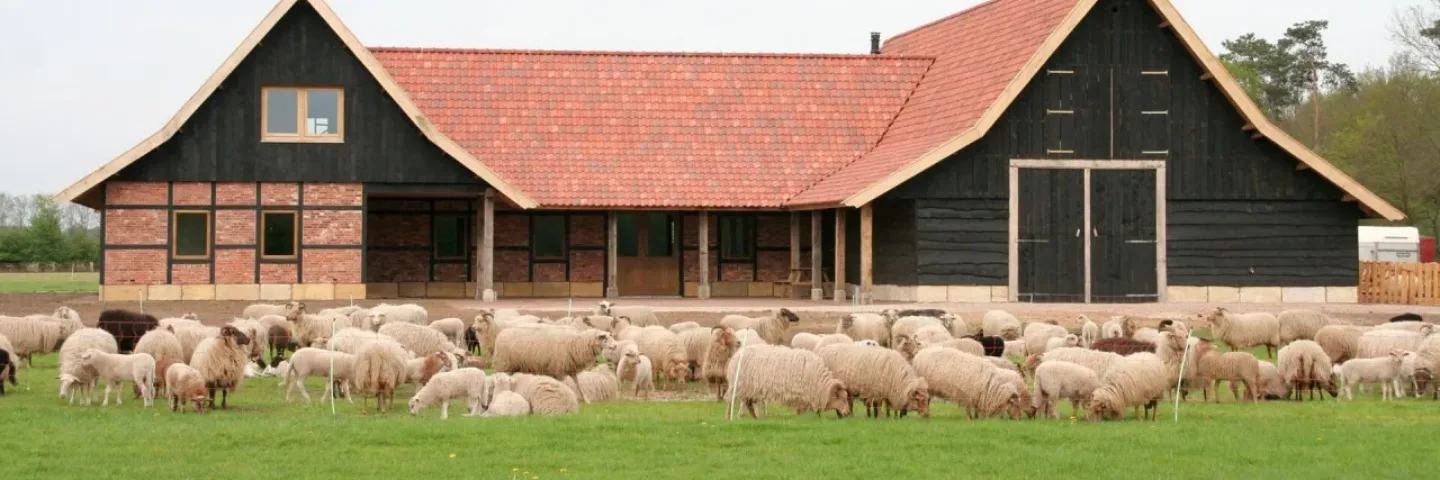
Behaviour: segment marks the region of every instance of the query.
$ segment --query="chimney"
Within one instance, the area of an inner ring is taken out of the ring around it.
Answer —
[[[881,49],[880,32],[870,32],[870,54],[881,54]]]

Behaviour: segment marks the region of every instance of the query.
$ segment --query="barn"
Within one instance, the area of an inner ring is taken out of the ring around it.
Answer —
[[[872,33],[869,55],[546,51],[365,47],[323,0],[282,0],[162,129],[56,195],[102,211],[102,298],[263,300],[419,297],[803,297],[926,302],[1355,302],[1357,281],[1356,226],[1362,218],[1404,220],[1404,214],[1277,128],[1251,102],[1168,0],[993,0],[881,41]]]

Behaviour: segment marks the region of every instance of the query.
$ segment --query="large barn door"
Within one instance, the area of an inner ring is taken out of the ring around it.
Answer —
[[[1097,170],[1090,170],[1091,268],[1091,301],[1105,303],[1153,302],[1158,300],[1157,274],[1156,170]]]
[[[1068,169],[1027,169],[1017,169],[1018,187],[1018,211],[1017,240],[1018,260],[1018,283],[1017,300],[1025,302],[1083,302],[1085,291],[1084,246],[1084,208],[1085,194],[1082,170]]]

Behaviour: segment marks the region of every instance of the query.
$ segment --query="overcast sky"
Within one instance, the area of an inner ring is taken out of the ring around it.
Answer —
[[[15,193],[57,192],[150,135],[166,122],[273,6],[273,0],[78,0],[56,1],[0,0],[0,168],[0,191]],[[977,4],[980,0],[729,0],[721,2],[658,0],[330,0],[341,18],[365,45],[535,49],[866,53],[870,30],[892,35]],[[1333,59],[1359,69],[1366,65],[1383,65],[1393,49],[1388,28],[1396,11],[1427,0],[1172,0],[1213,51],[1221,41],[1250,31],[1275,39],[1292,23],[1316,18],[1332,21],[1327,39]]]

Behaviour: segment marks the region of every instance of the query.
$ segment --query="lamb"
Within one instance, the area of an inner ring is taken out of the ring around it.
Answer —
[[[442,353],[436,353],[407,359],[405,365],[405,379],[403,383],[410,383],[419,387],[424,385],[435,375],[446,370],[448,362],[452,360]]]
[[[358,354],[359,350],[368,345],[378,342],[387,342],[399,344],[393,337],[358,328],[349,327],[335,332],[335,336],[321,345],[328,345],[328,349],[353,354]],[[405,360],[414,357],[407,352]]]
[[[120,353],[129,353],[133,351],[134,345],[144,333],[158,327],[158,320],[152,315],[140,313],[119,309],[107,309],[100,314],[97,327],[114,335],[119,345]]]
[[[503,318],[497,317],[495,311],[482,311],[482,312],[474,318],[471,329],[475,332],[483,351],[493,354],[495,347],[495,340],[499,333],[505,329],[517,325],[538,323],[538,318],[528,316],[524,317],[519,316]]]
[[[1086,404],[1086,418],[1092,421],[1104,419],[1109,420],[1122,418],[1125,406],[1134,406],[1137,418],[1144,418],[1140,410],[1142,405],[1153,421],[1158,420],[1158,401],[1164,394],[1168,386],[1174,385],[1175,381],[1165,363],[1155,354],[1142,352],[1123,357],[1112,366],[1101,377],[1101,386],[1092,392],[1091,400]]]
[[[280,325],[270,325],[265,336],[267,347],[271,354],[271,366],[275,367],[297,348],[298,344],[293,339],[293,330]]]
[[[940,325],[925,325],[916,329],[911,337],[918,343],[927,343],[942,342],[947,340],[954,339],[954,337],[949,330]]]
[[[545,415],[575,414],[579,412],[579,405],[575,393],[559,381],[552,377],[544,375],[520,374],[513,374],[509,376],[513,381],[513,391],[521,396],[530,406],[530,413]]]
[[[300,303],[292,301],[282,305],[266,304],[253,304],[248,306],[243,309],[242,314],[243,318],[257,319],[266,315],[272,315],[285,316]]]
[[[1290,390],[1287,384],[1276,365],[1269,362],[1261,361],[1257,361],[1260,374],[1260,390],[1266,400],[1278,400],[1288,397]],[[1280,351],[1284,352],[1284,346]]]
[[[67,337],[60,349],[60,383],[59,396],[74,403],[74,394],[80,392],[82,405],[89,405],[93,400],[94,387],[99,373],[92,367],[82,364],[80,357],[84,352],[93,349],[109,353],[118,353],[118,345],[112,334],[97,328],[84,328]]]
[[[368,397],[375,397],[378,411],[383,414],[387,411],[393,398],[395,388],[405,381],[407,352],[399,344],[392,341],[376,341],[361,347],[355,356],[353,384],[362,394],[362,412],[366,411]]]
[[[674,324],[667,328],[678,334],[695,329],[701,329],[702,327],[699,323],[692,321],[687,321]]]
[[[1240,400],[1238,386],[1243,385],[1249,398],[1253,401],[1258,401],[1259,371],[1258,360],[1249,352],[1234,352],[1220,353],[1209,340],[1201,340],[1195,348],[1196,356],[1195,366],[1197,375],[1207,381],[1205,387],[1207,396],[1218,387],[1219,381],[1228,380],[1233,399]],[[1219,394],[1215,391],[1215,401],[1219,403]]]
[[[1266,347],[1267,356],[1273,356],[1273,349],[1280,345],[1279,324],[1274,315],[1262,312],[1242,314],[1234,314],[1222,307],[1218,307],[1204,318],[1211,323],[1215,338],[1228,344],[1233,352],[1262,345]]]
[[[486,400],[484,416],[488,417],[497,416],[524,416],[530,413],[531,407],[528,401],[513,390],[513,381],[509,375],[504,373],[496,373],[487,377],[486,381],[488,385],[487,389],[489,394]]]
[[[683,383],[690,373],[686,353],[680,343],[677,335],[664,328],[652,327],[646,327],[635,341],[641,353],[658,362],[660,369],[666,379],[663,389],[669,390],[670,381],[679,381]]]
[[[1297,400],[1301,400],[1303,391],[1309,391],[1313,400],[1316,387],[1325,388],[1334,398],[1338,393],[1332,376],[1332,363],[1322,346],[1316,342],[1308,340],[1297,340],[1280,349],[1277,355],[1277,369],[1290,394]]]
[[[742,329],[752,329],[769,345],[782,345],[784,334],[790,325],[798,323],[799,319],[796,314],[785,308],[781,308],[768,317],[748,317],[737,315],[727,315],[721,319],[720,325],[735,329],[739,334]]]
[[[205,381],[209,394],[209,406],[213,408],[217,397],[216,392],[220,393],[221,409],[228,408],[228,393],[238,389],[244,377],[244,371],[250,351],[248,347],[250,340],[244,333],[232,326],[221,327],[220,336],[205,339],[196,348],[190,365],[200,372]]]
[[[1064,338],[1069,332],[1063,327],[1047,323],[1033,322],[1025,326],[1023,334],[1023,339],[1025,343],[1026,352],[1031,353],[1044,353],[1050,338]]]
[[[985,313],[982,320],[982,328],[984,336],[998,336],[1010,340],[1016,340],[1020,339],[1022,332],[1022,325],[1014,315],[1002,310],[990,310]]]
[[[58,323],[48,322],[35,317],[18,318],[14,317],[0,317],[0,334],[8,338],[12,346],[9,352],[30,365],[33,354],[52,352],[64,339],[62,335],[64,327]]]
[[[1427,324],[1425,329],[1420,332],[1414,332],[1405,330],[1387,329],[1376,329],[1362,334],[1357,340],[1355,358],[1381,358],[1389,355],[1392,350],[1400,350],[1417,351],[1425,337],[1430,334],[1430,329]]]
[[[387,335],[418,356],[424,356],[436,353],[443,353],[447,355],[447,365],[453,367],[468,354],[464,349],[451,342],[444,334],[428,327],[409,323],[387,323],[379,328],[379,335]]]
[[[875,340],[883,346],[890,346],[893,338],[893,325],[899,321],[893,316],[884,314],[862,313],[855,313],[843,316],[838,323],[835,333],[844,334],[854,339],[868,339]],[[887,314],[894,312],[887,310]]]
[[[1370,329],[1369,328],[1350,325],[1336,325],[1322,326],[1315,334],[1314,341],[1321,346],[1332,364],[1337,364],[1354,357],[1358,349],[1359,338]]]
[[[1070,398],[1073,411],[1080,412],[1080,404],[1088,402],[1092,394],[1100,385],[1099,376],[1092,370],[1079,364],[1063,361],[1048,361],[1037,366],[1034,373],[1036,394],[1033,399],[1032,408],[1049,418],[1058,418],[1055,401],[1060,398]]]
[[[798,414],[835,410],[840,417],[849,416],[851,407],[851,401],[845,385],[830,373],[820,356],[813,352],[768,345],[754,345],[740,349],[726,364],[727,380],[735,396],[754,419],[758,418],[754,409],[756,402],[780,402],[796,408]]]
[[[102,406],[107,406],[111,391],[115,389],[117,406],[121,405],[123,396],[119,386],[126,381],[132,382],[140,389],[144,407],[152,407],[155,396],[155,359],[147,353],[127,354],[114,354],[90,347],[79,356],[80,364],[95,370],[99,378],[106,381]]]
[[[881,405],[902,412],[915,411],[923,417],[929,417],[929,384],[915,372],[914,368],[896,351],[884,348],[871,348],[853,344],[841,344],[825,346],[816,352],[834,377],[840,381],[866,404],[867,416],[879,417]]]
[[[464,368],[438,374],[417,391],[408,402],[409,411],[412,416],[418,415],[421,410],[438,402],[441,406],[441,419],[448,419],[448,405],[450,400],[465,398],[469,410],[466,416],[478,416],[482,411],[481,402],[487,395],[486,373],[481,369]]]
[[[576,382],[581,393],[580,397],[585,399],[586,403],[593,401],[603,401],[616,399],[620,397],[619,389],[621,384],[615,373],[608,366],[600,365],[582,372],[576,377]]]
[[[1071,347],[1081,347],[1082,343],[1079,336],[1073,334],[1069,334],[1064,337],[1054,338],[1048,339],[1044,350],[1047,351],[1060,348]]]
[[[1346,399],[1353,400],[1352,387],[1357,384],[1368,383],[1380,383],[1382,390],[1382,401],[1388,401],[1392,394],[1392,388],[1400,373],[1400,368],[1404,351],[1394,350],[1384,357],[1376,358],[1360,358],[1348,360],[1341,365],[1341,373]]]
[[[1102,325],[1100,338],[1113,338],[1125,336],[1123,331],[1124,317],[1122,316],[1112,316],[1109,320]]]
[[[1084,366],[1096,372],[1097,376],[1103,378],[1110,368],[1125,357],[1115,353],[1079,348],[1062,348],[1056,350],[1028,357],[1024,369],[1031,372],[1041,364],[1048,361],[1066,361]]]
[[[912,363],[916,372],[928,382],[933,395],[956,402],[965,408],[968,419],[989,417],[1010,411],[1014,417],[1020,410],[1020,393],[1009,377],[983,357],[977,357],[947,348],[927,348],[916,353]]]
[[[740,344],[733,329],[727,327],[719,326],[711,329],[711,342],[707,347],[703,358],[700,363],[700,379],[716,386],[717,401],[723,401],[723,390],[726,385],[727,376],[725,366]]]
[[[608,316],[618,318],[623,317],[628,318],[631,324],[638,327],[655,326],[661,325],[653,310],[649,307],[643,306],[616,306],[614,303],[607,300],[602,300],[597,306],[595,312],[597,315]]]
[[[1320,328],[1333,323],[1329,317],[1317,311],[1302,309],[1291,309],[1280,312],[1277,316],[1277,321],[1279,325],[1279,335],[1281,344],[1287,344],[1296,340],[1312,340]]]
[[[1124,337],[1109,337],[1098,340],[1090,347],[1096,351],[1107,352],[1113,352],[1122,355],[1127,355],[1139,352],[1154,352],[1156,348],[1156,343]]]
[[[652,360],[648,356],[638,353],[638,349],[627,351],[625,361],[629,361],[634,363],[632,383],[634,390],[634,394],[637,398],[648,399],[649,392],[654,391],[654,372]]]
[[[199,371],[183,363],[177,363],[169,366],[164,373],[166,394],[172,412],[183,411],[183,404],[190,401],[193,405],[196,413],[204,413],[205,405],[209,397],[204,378]]]
[[[304,399],[309,403],[310,397],[303,383],[307,377],[320,377],[328,379],[325,394],[328,399],[333,393],[333,389],[337,384],[347,400],[353,404],[350,394],[350,386],[354,377],[355,356],[344,352],[335,352],[317,348],[306,347],[297,350],[290,358],[284,374],[285,401],[290,403],[292,390],[298,385]],[[334,384],[328,380],[333,377]]]
[[[1086,348],[1090,348],[1100,337],[1100,327],[1094,321],[1083,315],[1079,319],[1083,321],[1080,335],[1081,345]]]
[[[521,372],[548,375],[558,378],[572,377],[592,365],[596,358],[607,345],[614,342],[614,338],[610,333],[592,329],[578,332],[555,328],[510,328],[502,331],[496,338],[494,360],[494,371],[509,373]],[[529,399],[533,406],[535,399]]]
[[[168,362],[185,362],[182,344],[176,335],[168,327],[149,331],[143,334],[135,346],[135,352],[150,354],[157,364]]]
[[[981,357],[986,356],[983,345],[972,338],[968,337],[961,337],[963,338],[952,339],[939,342],[919,342],[916,346],[916,351],[936,346],[955,349],[965,353]]]
[[[859,342],[875,342],[878,347],[880,343],[872,339],[855,340],[845,334],[826,334],[821,335],[810,350],[815,351],[826,346],[834,344],[851,344]],[[751,344],[754,344],[754,338],[751,338]]]
[[[816,350],[815,345],[820,341],[820,336],[807,332],[797,332],[791,339],[790,346],[793,348],[812,351]]]

